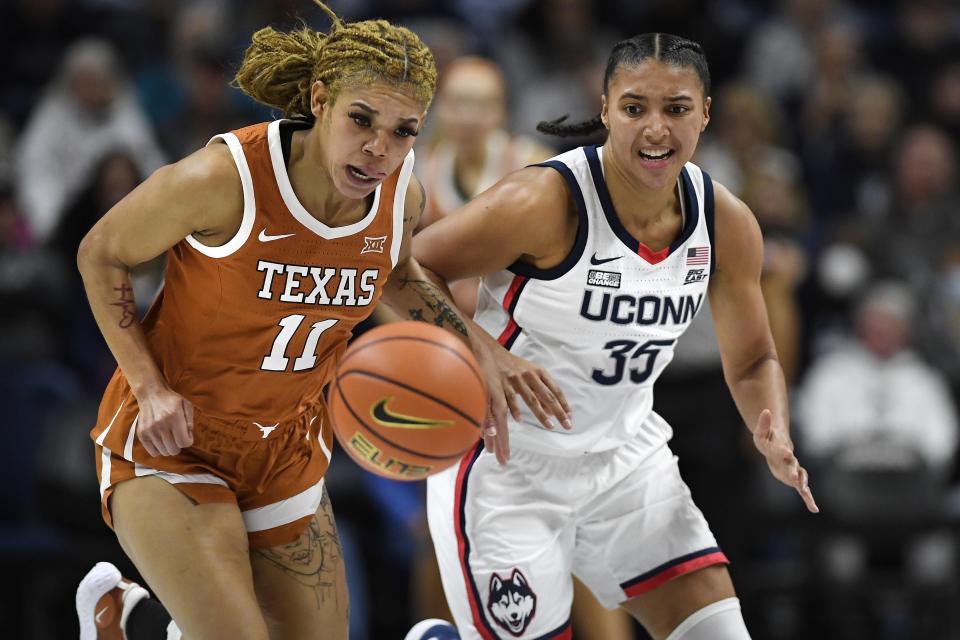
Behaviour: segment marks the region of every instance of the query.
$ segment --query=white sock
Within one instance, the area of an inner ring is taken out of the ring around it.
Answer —
[[[128,583],[129,586],[124,587],[118,583],[121,588],[125,588],[122,597],[122,605],[120,623],[120,627],[125,639],[126,637],[126,624],[130,614],[137,603],[146,598],[150,598],[149,593],[142,587],[134,583]]]
[[[743,619],[739,601],[735,596],[711,604],[693,613],[679,624],[669,635],[666,640],[750,640],[750,636]]]
[[[182,634],[175,622],[172,618],[168,625],[167,630],[167,640],[181,640]]]

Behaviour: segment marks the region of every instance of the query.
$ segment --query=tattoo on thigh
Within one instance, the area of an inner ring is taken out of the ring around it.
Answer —
[[[314,591],[318,608],[326,604],[332,597],[335,608],[340,609],[338,588],[345,585],[338,585],[343,555],[342,547],[336,531],[335,523],[329,498],[324,487],[320,508],[310,521],[306,531],[295,541],[286,545],[253,550],[286,574]]]

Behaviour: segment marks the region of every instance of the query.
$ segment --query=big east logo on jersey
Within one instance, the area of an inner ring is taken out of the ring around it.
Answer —
[[[518,637],[523,634],[535,614],[537,597],[530,587],[525,577],[516,567],[509,578],[505,579],[494,573],[491,577],[489,588],[488,610],[497,624],[514,636]]]
[[[277,283],[278,300],[282,302],[340,306],[367,306],[373,301],[376,290],[376,282],[380,269],[366,269],[361,272],[357,269],[344,267],[339,268],[283,264],[260,260],[257,265],[257,270],[264,273],[263,285],[257,294],[259,298],[270,300],[274,299],[274,288]]]

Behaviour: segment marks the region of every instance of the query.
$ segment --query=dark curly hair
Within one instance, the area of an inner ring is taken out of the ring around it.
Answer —
[[[636,66],[649,59],[653,59],[675,66],[692,68],[697,74],[703,86],[705,96],[709,96],[711,85],[709,70],[703,49],[700,44],[679,36],[662,33],[644,33],[619,42],[614,46],[608,59],[604,79],[603,93],[607,94],[611,78],[620,67],[625,65]],[[603,128],[602,118],[598,115],[591,120],[574,124],[563,124],[567,116],[551,121],[543,121],[538,124],[537,130],[546,134],[565,137],[575,136],[580,137],[589,135]]]

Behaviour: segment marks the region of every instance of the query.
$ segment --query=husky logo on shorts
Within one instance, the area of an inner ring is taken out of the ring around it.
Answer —
[[[505,579],[494,573],[491,578],[489,588],[488,610],[497,624],[517,638],[525,631],[535,614],[537,596],[531,589],[526,578],[518,569],[514,568],[509,579]]]

